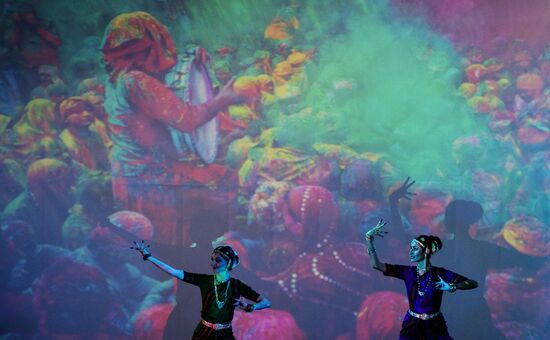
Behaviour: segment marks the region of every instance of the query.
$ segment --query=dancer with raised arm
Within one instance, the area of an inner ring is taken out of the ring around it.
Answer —
[[[136,250],[143,256],[143,260],[151,262],[157,267],[171,276],[200,288],[202,299],[201,320],[195,329],[192,339],[234,339],[231,324],[235,308],[237,307],[247,312],[263,309],[271,307],[271,302],[238,279],[231,278],[229,272],[239,264],[239,258],[236,252],[229,246],[219,246],[214,249],[211,256],[211,265],[214,275],[192,273],[172,267],[151,255],[148,245],[134,241],[135,246],[130,248]],[[255,303],[245,303],[242,298],[246,299]]]
[[[473,289],[478,286],[477,282],[441,267],[431,266],[430,257],[442,248],[442,243],[439,237],[435,236],[420,235],[411,240],[409,254],[411,262],[417,263],[413,266],[389,264],[381,262],[377,255],[373,240],[377,236],[383,237],[387,232],[382,230],[386,223],[381,218],[376,226],[368,231],[365,236],[371,266],[380,271],[386,276],[391,276],[403,280],[406,286],[409,306],[408,310],[403,321],[399,339],[403,340],[414,339],[452,339],[449,334],[445,320],[440,310],[443,292],[453,293],[457,290],[464,290]]]

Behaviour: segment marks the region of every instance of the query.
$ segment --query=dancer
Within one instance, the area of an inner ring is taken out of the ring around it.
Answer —
[[[386,276],[392,276],[404,280],[406,285],[409,304],[409,309],[403,321],[399,339],[452,339],[448,332],[446,323],[440,309],[444,291],[454,293],[457,289],[462,290],[474,289],[478,286],[477,282],[441,267],[432,266],[430,260],[431,256],[443,247],[439,237],[435,236],[420,235],[411,240],[409,253],[411,262],[415,262],[416,266],[397,265],[384,263],[379,260],[373,242],[375,236],[383,237],[387,232],[381,229],[387,224],[381,218],[377,225],[366,233],[367,249],[372,267],[381,271]]]
[[[211,256],[211,265],[214,275],[192,273],[171,267],[160,260],[152,256],[148,248],[143,241],[139,243],[134,240],[134,246],[130,249],[135,249],[143,256],[143,260],[152,262],[159,269],[180,280],[199,287],[201,291],[202,301],[201,315],[202,319],[196,327],[192,339],[234,339],[231,323],[235,307],[250,312],[271,307],[271,302],[238,279],[231,278],[229,272],[239,264],[239,258],[236,252],[229,246],[219,246],[214,249]],[[243,302],[242,297],[253,302],[252,304]]]

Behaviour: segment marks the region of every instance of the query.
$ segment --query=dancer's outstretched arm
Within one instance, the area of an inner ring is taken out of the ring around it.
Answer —
[[[367,251],[369,255],[370,261],[371,266],[375,269],[379,270],[383,272],[385,271],[385,263],[381,262],[378,257],[374,245],[373,240],[375,236],[385,237],[383,235],[388,233],[381,229],[387,224],[381,218],[376,226],[365,233],[365,237],[367,244]]]
[[[178,279],[183,280],[184,275],[184,271],[180,269],[176,269],[156,258],[152,256],[149,250],[149,245],[145,245],[145,243],[142,239],[141,243],[134,241],[133,240],[134,246],[130,248],[137,250],[142,256],[144,261],[149,261],[155,265],[158,268],[170,275]]]

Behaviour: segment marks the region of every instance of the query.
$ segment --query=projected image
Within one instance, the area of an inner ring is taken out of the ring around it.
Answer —
[[[528,2],[477,0],[385,0],[367,1],[261,0],[193,1],[167,0],[52,2],[32,0],[5,0],[0,13],[0,299],[0,337],[8,339],[302,339],[546,339],[550,333],[550,203],[550,6],[542,0]]]

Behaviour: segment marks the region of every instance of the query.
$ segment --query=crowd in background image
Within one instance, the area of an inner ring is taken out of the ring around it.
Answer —
[[[62,61],[57,53],[65,38],[55,33],[55,21],[47,23],[31,7],[20,6],[4,20],[0,48],[0,262],[0,299],[5,307],[0,314],[0,331],[8,336],[46,338],[85,336],[127,339],[160,336],[175,302],[175,283],[143,268],[128,248],[124,233],[165,245],[187,247],[204,237],[218,244],[230,244],[239,254],[242,269],[273,302],[273,309],[251,314],[236,313],[233,328],[237,339],[282,335],[288,339],[326,336],[341,339],[380,339],[396,336],[407,303],[398,283],[375,280],[362,237],[369,223],[382,217],[390,219],[388,240],[382,246],[388,262],[409,262],[395,247],[406,247],[414,234],[435,234],[443,239],[453,233],[445,221],[451,203],[463,197],[418,182],[413,188],[396,179],[392,157],[339,144],[319,143],[303,149],[280,142],[268,113],[279,111],[281,116],[301,114],[289,111],[309,86],[307,66],[316,63],[319,52],[314,43],[292,38],[301,30],[295,6],[266,24],[261,41],[247,60],[238,60],[238,43],[232,42],[211,51],[177,48],[178,55],[201,52],[216,94],[229,83],[240,101],[229,103],[218,113],[219,147],[215,160],[203,171],[204,166],[176,161],[160,175],[170,174],[172,183],[186,183],[185,193],[174,191],[175,200],[184,197],[182,206],[169,207],[165,189],[146,193],[155,206],[149,209],[146,202],[120,200],[121,187],[140,195],[139,187],[121,183],[113,161],[121,133],[106,108],[106,91],[112,74],[108,63],[100,65],[99,37],[81,37],[95,45],[93,52]],[[487,126],[489,134],[481,136],[464,135],[454,141],[452,157],[465,176],[470,176],[482,214],[461,226],[473,240],[480,240],[520,260],[501,263],[487,261],[484,277],[479,278],[494,326],[509,339],[541,339],[548,333],[549,271],[550,239],[548,199],[550,188],[550,43],[544,50],[532,50],[525,41],[510,39],[502,42],[499,55],[488,55],[483,46],[456,46],[463,73],[452,95],[462,96],[474,119]],[[184,215],[185,233],[176,235],[165,226],[172,213]],[[481,166],[490,157],[484,147],[490,144],[503,155],[502,162],[486,169]],[[340,80],[331,87],[344,92],[356,84]],[[143,144],[147,136],[134,135],[136,141]],[[407,196],[404,186],[416,195]],[[443,174],[441,181],[454,181]],[[112,225],[122,230],[118,235]]]

